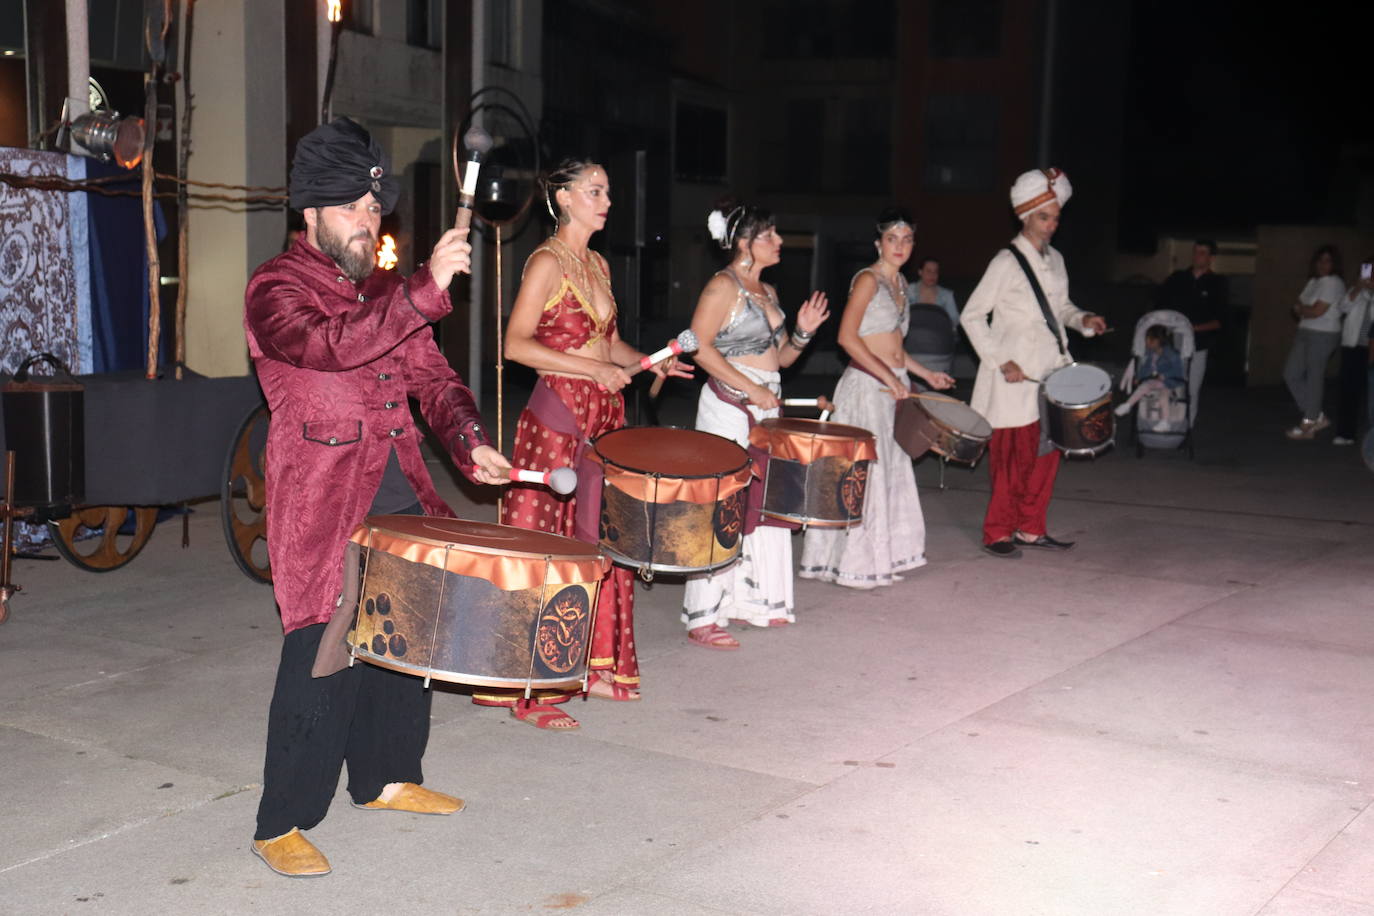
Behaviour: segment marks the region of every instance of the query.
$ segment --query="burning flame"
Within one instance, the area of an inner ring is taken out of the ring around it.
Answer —
[[[396,252],[396,244],[392,235],[384,234],[381,238],[381,243],[377,253],[377,264],[381,269],[388,270],[394,269],[399,261]]]
[[[327,0],[327,8],[326,12],[327,20],[332,23],[338,23],[341,19],[341,12],[342,0]]]

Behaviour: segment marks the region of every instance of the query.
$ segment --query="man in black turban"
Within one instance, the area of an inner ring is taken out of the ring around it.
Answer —
[[[448,815],[462,808],[462,800],[424,788],[421,761],[428,739],[431,695],[420,678],[365,664],[342,668],[345,624],[357,610],[341,597],[348,591],[343,561],[349,535],[368,515],[411,514],[453,517],[430,478],[408,402],[416,399],[431,430],[470,480],[502,484],[509,462],[491,445],[471,393],[438,350],[429,326],[453,309],[447,289],[455,273],[469,271],[468,230],[449,230],[438,241],[427,264],[407,279],[392,271],[372,271],[382,213],[394,207],[398,191],[385,154],[360,126],[341,118],[314,130],[299,143],[290,178],[290,203],[302,209],[307,231],[287,251],[257,268],[246,290],[245,323],[250,354],[272,413],[265,472],[269,555],[284,641],[270,710],[263,787],[252,851],[280,874],[301,878],[329,873],[329,862],[302,833],[324,818],[346,761],[349,792],[356,808]]]

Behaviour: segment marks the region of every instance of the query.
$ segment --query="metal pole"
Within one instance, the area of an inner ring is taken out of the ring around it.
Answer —
[[[496,372],[495,378],[496,390],[496,451],[503,451],[503,399],[504,393],[503,374],[504,370],[503,347],[503,274],[502,245],[502,227],[498,222],[494,225],[495,239],[495,320],[494,324],[495,334]],[[504,504],[504,488],[498,498],[498,521]]]

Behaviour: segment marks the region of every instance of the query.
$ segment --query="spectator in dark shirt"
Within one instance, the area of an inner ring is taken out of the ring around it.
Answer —
[[[1189,420],[1190,426],[1197,416],[1200,389],[1206,369],[1208,351],[1218,339],[1227,303],[1228,289],[1226,278],[1211,270],[1217,249],[1216,241],[1203,239],[1195,242],[1191,266],[1172,273],[1161,286],[1158,299],[1158,308],[1180,311],[1191,321],[1195,336],[1195,353],[1189,370]]]

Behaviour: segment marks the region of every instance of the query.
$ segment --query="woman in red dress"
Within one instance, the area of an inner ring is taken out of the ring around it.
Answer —
[[[566,160],[543,180],[547,205],[558,230],[529,257],[507,327],[504,352],[512,360],[535,369],[541,378],[518,422],[511,459],[514,466],[542,470],[577,466],[586,441],[625,424],[624,388],[631,380],[625,368],[637,365],[644,356],[620,338],[606,260],[587,246],[591,236],[604,227],[611,203],[609,179],[603,167],[586,160]],[[633,571],[616,565],[601,583],[591,649],[589,695],[619,701],[639,700],[639,674],[633,632]],[[504,500],[502,523],[596,542],[596,512],[584,513],[579,523],[578,496],[562,497],[543,487],[514,485]],[[554,706],[572,695],[541,693],[528,702],[508,694],[478,692],[473,699],[480,704],[510,706],[515,717],[543,729],[565,730],[578,727],[576,720]],[[691,375],[691,370],[669,361],[653,368],[655,374]]]

